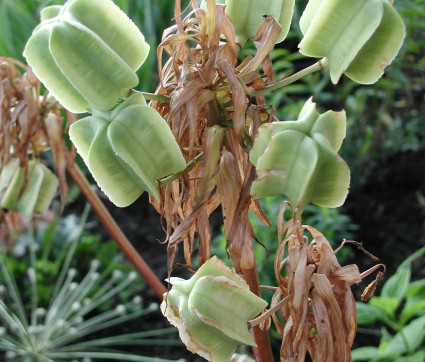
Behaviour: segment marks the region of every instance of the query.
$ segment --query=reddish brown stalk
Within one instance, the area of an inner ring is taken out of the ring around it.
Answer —
[[[256,326],[251,329],[251,334],[253,338],[257,345],[257,347],[253,347],[253,351],[257,362],[269,362],[274,360],[272,352],[271,347],[268,330],[266,329],[264,330],[259,327],[261,326]],[[259,279],[257,271],[256,264],[255,263],[253,268],[246,270],[242,270],[243,276],[249,285],[250,286],[250,290],[261,297],[261,294],[259,286]]]
[[[163,295],[166,291],[165,287],[131,244],[99,198],[93,190],[91,186],[79,168],[75,163],[68,164],[67,169],[71,176],[83,193],[87,201],[89,202],[107,231],[140,274],[155,293],[162,301]]]
[[[249,165],[245,180],[241,190],[240,196],[237,204],[231,228],[227,237],[230,254],[235,269],[242,274],[245,280],[248,284],[252,292],[261,297],[259,279],[252,242],[252,237],[253,233],[248,216],[248,210],[252,200],[249,192],[252,182],[255,177],[255,170]],[[273,361],[273,356],[268,331],[267,329],[264,330],[257,326],[251,329],[251,334],[258,347],[253,347],[253,351],[257,362],[266,362]]]

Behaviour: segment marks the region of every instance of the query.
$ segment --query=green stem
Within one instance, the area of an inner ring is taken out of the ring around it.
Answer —
[[[51,110],[59,105],[59,102],[57,101],[53,101],[53,102],[46,106],[40,113],[41,115],[45,115],[46,114]]]
[[[257,96],[266,93],[275,91],[281,88],[293,83],[298,80],[304,77],[317,71],[324,70],[328,68],[328,62],[327,58],[324,58],[310,66],[274,84],[250,93],[251,96]]]
[[[185,169],[184,170],[177,173],[171,175],[160,180],[159,181],[159,187],[163,187],[170,183],[179,178],[184,174],[182,173],[188,172],[193,169],[193,168],[198,162],[202,160],[204,154],[200,153],[192,160],[187,164]]]
[[[170,103],[170,98],[166,96],[157,95],[152,93],[139,91],[137,90],[131,89],[129,93],[130,96],[133,93],[139,93],[143,95],[143,96],[146,100],[150,100],[157,101],[165,103]]]

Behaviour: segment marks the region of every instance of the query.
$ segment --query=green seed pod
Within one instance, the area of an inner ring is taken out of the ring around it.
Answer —
[[[251,0],[216,0],[216,3],[222,4],[226,3],[226,13],[232,20],[235,26],[236,40],[242,47],[248,39],[254,39],[258,27],[266,15],[271,15],[278,21],[282,28],[280,35],[276,43],[280,43],[285,39],[290,27],[292,17],[295,3],[295,0],[269,0],[265,1]],[[201,4],[201,8],[206,9],[206,0],[203,0]]]
[[[382,75],[386,66],[390,64],[400,50],[405,34],[405,27],[399,15],[387,0],[360,0],[356,1],[336,0],[310,0],[300,20],[300,27],[304,37],[299,45],[300,52],[305,55],[315,57],[328,57],[331,79],[335,85],[343,73],[356,82],[364,84],[370,84],[376,82]]]
[[[20,195],[25,181],[25,169],[19,166],[19,159],[12,159],[5,165],[1,172],[0,177],[0,193],[1,207],[8,209],[16,207]]]
[[[170,278],[170,282],[173,286],[169,292],[164,294],[164,300],[161,305],[162,312],[179,330],[180,337],[190,351],[198,354],[210,361],[217,362],[229,361],[239,344],[244,344],[256,346],[248,330],[247,322],[258,314],[267,306],[267,302],[251,292],[247,284],[234,270],[227,267],[221,260],[214,256],[202,265],[196,273],[188,280],[177,278]]]
[[[348,166],[337,154],[345,137],[346,123],[345,111],[339,112],[329,111],[323,114],[318,113],[315,105],[310,99],[304,106],[297,121],[274,122],[261,126],[250,155],[250,160],[256,168],[258,178],[252,183],[251,194],[256,198],[279,195],[285,195],[294,207],[301,212],[310,201],[324,207],[336,207],[342,205],[348,193],[350,174]]]
[[[149,46],[135,24],[111,0],[70,0],[64,5],[45,8],[41,14],[41,23],[34,31],[27,43],[24,52],[24,56],[36,75],[64,107],[75,113],[85,112],[89,106],[102,111],[110,110],[115,106],[120,94],[126,90],[138,84],[137,70],[145,60],[149,51]]]
[[[157,111],[147,105],[141,93],[136,93],[120,104],[113,110],[106,112],[96,112],[91,116],[79,120],[70,127],[69,134],[71,139],[99,186],[112,202],[119,207],[125,207],[134,202],[145,190],[158,200],[160,199],[158,179],[183,170],[187,164],[173,135],[167,124]]]
[[[24,216],[29,216],[35,213],[44,213],[50,205],[58,187],[58,181],[57,176],[53,173],[45,166],[37,161],[30,161],[28,167],[28,181],[24,190],[25,178],[25,170],[19,166],[19,159],[13,159],[5,166],[0,175],[0,190],[5,191],[1,204],[2,208],[8,208],[15,209]]]

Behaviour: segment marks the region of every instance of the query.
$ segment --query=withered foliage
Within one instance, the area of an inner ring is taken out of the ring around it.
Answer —
[[[274,294],[272,305],[277,305],[283,297],[285,299],[280,308],[280,319],[277,314],[273,317],[277,330],[282,337],[281,354],[281,359],[285,361],[304,361],[307,350],[314,361],[351,361],[350,352],[356,331],[356,312],[355,301],[350,286],[355,283],[360,283],[362,279],[357,265],[340,266],[333,250],[326,238],[318,231],[310,226],[302,226],[299,221],[291,219],[283,225],[279,224],[279,245],[275,261],[275,272],[279,287]],[[283,213],[284,207],[282,207],[279,216],[279,221],[283,221]],[[313,239],[309,240],[306,231],[310,233]]]
[[[76,120],[75,116],[65,110],[46,92],[42,95],[42,85],[32,72],[30,68],[16,60],[10,58],[0,57],[0,170],[12,159],[20,159],[20,166],[28,170],[28,163],[30,159],[37,159],[44,150],[50,148],[55,162],[56,170],[60,184],[60,192],[63,206],[67,191],[66,174],[66,162],[72,162],[73,157],[67,152],[63,136],[64,132],[63,118],[65,111],[68,122]],[[5,213],[0,208],[0,223],[2,240],[6,242],[13,239],[14,228],[18,228],[19,217],[12,211]],[[5,191],[0,189],[0,201]]]
[[[168,245],[170,274],[181,242],[186,266],[192,268],[192,253],[198,246],[199,266],[210,257],[211,236],[209,226],[209,215],[221,205],[227,247],[236,270],[244,275],[254,292],[257,283],[247,277],[247,270],[256,269],[251,243],[255,237],[247,215],[250,208],[266,224],[270,225],[258,202],[251,198],[250,189],[255,176],[255,170],[248,160],[249,150],[260,124],[275,121],[272,108],[266,108],[263,95],[252,99],[250,93],[275,82],[269,55],[280,32],[280,25],[271,17],[266,17],[257,32],[255,40],[257,54],[238,62],[234,28],[222,5],[217,5],[212,1],[207,1],[207,11],[200,9],[195,0],[191,0],[191,10],[182,15],[180,0],[176,0],[175,25],[165,30],[157,55],[159,60],[168,55],[167,63],[159,65],[160,81],[156,94],[169,97],[170,103],[154,101],[150,104],[166,119],[184,153],[186,160],[190,166],[178,179],[161,188],[161,204],[151,198],[151,202],[165,221]],[[293,218],[282,226],[284,206],[279,213],[279,248],[274,262],[278,285],[269,311],[282,338],[281,361],[303,361],[308,353],[316,361],[349,361],[351,348],[356,332],[356,311],[354,298],[350,288],[352,284],[361,282],[362,277],[356,265],[340,266],[329,243],[321,233],[312,227],[301,225],[301,221]],[[307,231],[312,235],[311,242],[306,235]],[[266,320],[262,327],[270,327]],[[194,245],[196,238],[200,245]]]
[[[151,104],[168,122],[189,163],[201,158],[190,171],[184,173],[180,179],[162,188],[162,199],[161,204],[151,201],[166,222],[169,249],[170,271],[174,260],[178,244],[183,243],[185,263],[191,269],[195,236],[199,241],[199,259],[200,265],[210,257],[211,236],[209,226],[209,215],[221,204],[227,245],[237,270],[247,270],[256,265],[252,255],[252,241],[253,233],[247,214],[249,208],[256,212],[260,219],[269,224],[258,203],[252,200],[249,193],[255,172],[248,160],[248,149],[261,122],[274,119],[265,107],[263,96],[258,97],[252,104],[249,92],[264,87],[265,82],[274,82],[269,55],[280,32],[280,25],[271,17],[267,17],[257,32],[256,41],[258,51],[254,57],[248,57],[238,64],[234,27],[232,21],[225,13],[225,7],[209,0],[207,12],[199,8],[195,0],[191,2],[192,9],[186,16],[182,16],[180,0],[176,0],[175,25],[165,30],[162,42],[158,48],[158,59],[162,59],[165,52],[170,58],[164,65],[160,64],[160,85],[155,93],[170,97],[170,103],[155,102]],[[261,77],[256,70],[263,64],[264,73]]]

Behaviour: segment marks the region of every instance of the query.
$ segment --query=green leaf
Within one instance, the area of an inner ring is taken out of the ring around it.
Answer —
[[[418,300],[425,299],[425,279],[421,279],[421,280],[414,281],[410,283],[407,289],[405,294],[407,299],[414,300]]]
[[[370,299],[369,304],[383,311],[393,318],[395,317],[395,312],[399,306],[400,302],[398,298],[394,297],[387,297],[375,296]]]
[[[409,356],[405,356],[399,357],[395,359],[395,362],[423,362],[425,359],[425,349],[423,349]]]
[[[425,336],[425,316],[423,316],[414,320],[397,333],[387,345],[384,353],[410,353],[414,351],[423,343]]]
[[[410,266],[412,262],[420,257],[425,254],[425,246],[424,246],[413,253],[400,264],[397,269],[401,269],[406,267],[410,267]]]
[[[377,321],[381,321],[383,322],[389,318],[387,313],[381,309],[369,304],[365,303],[356,302],[357,316],[357,321],[358,325],[364,325],[373,324]]]
[[[404,307],[401,313],[400,317],[400,321],[403,325],[410,319],[414,316],[418,314],[425,314],[425,300],[420,300],[420,301],[410,304],[409,305]]]
[[[351,355],[352,361],[368,361],[380,355],[379,349],[376,347],[369,346],[365,347],[362,347],[354,349],[351,351]]]
[[[401,269],[397,269],[396,273],[389,278],[385,283],[382,288],[381,297],[388,298],[396,298],[400,302],[404,298],[410,281],[411,273],[410,268],[406,267]]]
[[[386,354],[382,356],[377,357],[370,360],[368,361],[371,362],[394,362],[399,356],[399,354],[395,353],[391,354]]]

